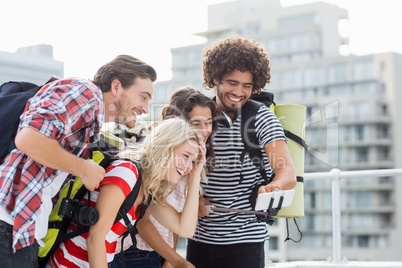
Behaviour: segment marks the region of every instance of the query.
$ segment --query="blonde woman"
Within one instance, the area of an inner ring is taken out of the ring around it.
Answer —
[[[131,162],[123,159],[114,161],[110,167],[106,169],[106,175],[99,188],[93,191],[91,203],[99,212],[99,221],[89,229],[89,233],[76,237],[61,244],[52,256],[48,266],[53,267],[107,267],[107,263],[113,260],[117,250],[117,239],[128,229],[123,220],[113,225],[117,213],[126,196],[130,193],[137,181],[138,173],[142,174],[142,181],[140,191],[133,207],[127,214],[133,225],[137,218],[140,207],[147,204],[145,203],[151,195],[151,201],[148,208],[152,215],[161,223],[174,232],[184,237],[191,237],[194,232],[197,219],[200,184],[200,179],[205,161],[205,145],[201,136],[184,119],[172,118],[162,122],[155,127],[145,139],[138,148],[126,150],[119,155],[131,158],[139,163],[140,170]],[[166,192],[183,177],[188,181],[188,190],[186,203],[181,214],[166,204]],[[74,231],[74,225],[69,229]]]

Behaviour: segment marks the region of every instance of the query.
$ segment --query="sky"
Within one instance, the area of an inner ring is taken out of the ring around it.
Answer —
[[[39,44],[49,44],[53,46],[53,58],[64,63],[64,77],[75,76],[92,79],[98,68],[120,54],[130,54],[152,65],[158,73],[158,81],[170,80],[171,76],[171,58],[170,49],[205,42],[202,38],[193,34],[207,30],[207,6],[214,4],[228,2],[228,0],[76,0],[63,1],[59,0],[5,0],[0,2],[0,51],[14,52],[21,47]],[[349,16],[348,30],[350,41],[350,52],[357,55],[394,51],[402,54],[402,0],[325,0],[325,2],[337,5],[348,10]],[[318,1],[313,0],[280,0],[283,7]]]

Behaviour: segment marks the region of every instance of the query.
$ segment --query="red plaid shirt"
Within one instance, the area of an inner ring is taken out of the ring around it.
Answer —
[[[71,152],[76,148],[77,141],[89,142],[89,138],[98,134],[103,123],[104,111],[102,94],[99,88],[90,81],[77,78],[71,78],[56,81],[45,86],[29,101],[20,121],[19,129],[28,127],[58,141],[62,147]],[[35,162],[18,149],[14,149],[4,160],[0,167],[0,204],[4,206],[14,220],[13,237],[13,248],[18,249],[31,245],[34,241],[36,219],[39,213],[43,187],[51,183],[56,174],[54,169],[48,168]],[[87,149],[79,155],[85,158]]]

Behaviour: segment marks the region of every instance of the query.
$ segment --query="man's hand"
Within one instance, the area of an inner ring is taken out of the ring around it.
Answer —
[[[82,175],[78,176],[83,183],[86,188],[90,191],[92,191],[99,187],[99,184],[105,176],[105,171],[103,167],[96,163],[91,159],[87,159],[89,160],[84,160],[85,162],[85,169],[82,170]]]
[[[276,190],[281,190],[281,186],[277,184],[271,183],[267,184],[269,185],[261,186],[260,189],[259,187],[258,194],[272,192]]]
[[[199,206],[198,217],[203,217],[209,215],[209,211],[206,210],[205,205],[212,205],[206,198],[202,197],[200,197],[199,202]]]

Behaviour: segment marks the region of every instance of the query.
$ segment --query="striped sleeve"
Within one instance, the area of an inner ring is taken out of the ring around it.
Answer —
[[[126,198],[134,187],[137,181],[138,175],[138,171],[134,163],[130,161],[122,160],[115,160],[106,170],[106,174],[104,179],[100,182],[100,187],[106,184],[113,184],[119,186],[122,190]]]
[[[271,142],[278,140],[286,140],[283,129],[280,122],[272,110],[266,106],[262,106],[258,111],[256,117],[255,124],[256,130],[256,134],[263,148]]]

